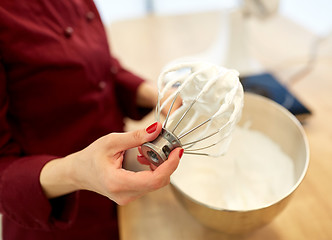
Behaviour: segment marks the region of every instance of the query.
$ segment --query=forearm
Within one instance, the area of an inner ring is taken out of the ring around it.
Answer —
[[[152,108],[156,106],[158,97],[158,92],[156,87],[149,83],[145,82],[144,82],[138,87],[137,92],[137,97],[136,102],[137,100],[137,105],[141,107]]]
[[[95,189],[88,184],[86,184],[87,179],[86,179],[80,175],[89,174],[83,169],[79,170],[79,168],[82,168],[81,164],[77,164],[78,159],[82,158],[82,154],[86,155],[81,152],[77,152],[62,158],[55,159],[47,163],[43,168],[40,175],[40,183],[46,196],[49,198],[53,198],[61,196],[81,189],[92,190],[98,192],[98,189]],[[150,108],[155,106],[157,102],[158,95],[156,87],[148,83],[143,82],[138,88],[137,91],[137,105],[141,107],[145,107]]]
[[[40,175],[40,183],[46,196],[49,198],[53,198],[57,197],[62,196],[75,191],[79,189],[76,184],[73,177],[73,162],[72,155],[62,158],[55,159],[47,163],[43,168]]]
[[[142,107],[150,107],[148,108],[154,107],[157,105],[158,97],[158,91],[157,87],[156,87],[151,84],[144,82],[138,87],[137,98],[137,104]],[[178,96],[175,101],[171,110],[171,114],[172,113],[182,105],[182,100],[180,96]],[[173,88],[166,92],[165,96],[161,99],[160,98],[161,104],[177,89]],[[171,107],[172,101],[171,101],[162,109],[161,113],[165,116],[166,116],[170,107]]]

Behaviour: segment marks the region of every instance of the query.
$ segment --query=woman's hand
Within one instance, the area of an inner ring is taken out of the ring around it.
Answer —
[[[107,197],[121,205],[136,199],[148,192],[155,190],[167,185],[170,180],[170,176],[175,170],[183,153],[183,149],[179,148],[172,151],[167,161],[162,164],[153,171],[132,172],[122,168],[124,154],[127,149],[137,147],[146,142],[154,140],[161,131],[161,124],[156,122],[147,128],[126,133],[112,133],[100,138],[81,151],[70,155],[64,158],[58,159],[51,161],[45,165],[41,172],[40,181],[46,195],[50,198],[56,197],[78,190],[88,190],[96,192]]]
[[[157,103],[158,97],[158,92],[157,88],[148,83],[144,82],[139,87],[137,93],[137,104],[142,107],[155,107]],[[182,100],[180,96],[179,95],[175,101],[170,113],[172,113],[179,108],[182,104]],[[168,111],[171,106],[172,101],[170,101],[165,107],[162,111],[163,116],[167,116]],[[168,91],[161,101],[161,104],[177,89],[175,88]]]

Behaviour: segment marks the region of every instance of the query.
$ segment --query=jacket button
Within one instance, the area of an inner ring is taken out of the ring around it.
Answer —
[[[98,86],[100,90],[104,90],[106,87],[107,83],[104,81],[100,81],[98,84]]]
[[[64,33],[65,37],[70,38],[72,35],[74,31],[75,30],[71,27],[69,26],[64,29]]]
[[[86,19],[89,23],[90,22],[95,18],[95,13],[91,11],[90,11],[86,13]]]
[[[111,66],[111,70],[110,68],[111,73],[116,74],[117,74],[118,70],[119,69],[115,66]]]

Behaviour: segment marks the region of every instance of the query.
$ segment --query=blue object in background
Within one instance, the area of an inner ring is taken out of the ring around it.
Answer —
[[[249,92],[255,93],[266,97],[271,99],[283,106],[287,109],[293,114],[302,120],[307,116],[311,114],[311,111],[300,102],[293,94],[272,75],[268,73],[263,73],[263,74],[247,76],[240,79],[244,89],[244,91]]]

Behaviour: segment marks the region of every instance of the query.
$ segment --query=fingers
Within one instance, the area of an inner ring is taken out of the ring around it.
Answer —
[[[142,154],[141,146],[138,147],[139,155],[138,153],[137,158],[138,162],[144,165],[147,165],[151,167],[149,168],[153,171],[157,168],[156,166],[152,164],[149,160],[145,158]]]
[[[155,122],[145,129],[142,129],[129,132],[125,133],[121,133],[117,134],[118,138],[119,139],[115,140],[115,144],[121,149],[118,150],[122,151],[139,146],[146,142],[152,141],[153,140],[158,136],[161,131],[162,127],[161,123],[157,122]]]
[[[139,192],[141,191],[148,192],[156,190],[169,184],[171,175],[176,169],[178,165],[183,153],[183,149],[179,148],[175,148],[170,154],[168,160],[167,160],[159,166],[153,171],[145,171],[137,172],[128,176],[126,183],[131,183],[133,188]]]
[[[120,168],[115,168],[111,175],[107,174],[107,175],[111,180],[107,181],[107,185],[111,182],[112,184],[106,187],[107,191],[104,195],[121,204],[125,204],[142,195],[165,186],[170,183],[170,175],[176,170],[183,153],[183,148],[175,148],[170,154],[166,161],[158,167],[152,166],[145,157],[139,155],[137,158],[140,163],[149,164],[152,171],[146,171],[134,172]],[[157,122],[144,129],[126,133],[114,134],[110,135],[108,143],[119,152],[142,145],[144,143],[154,140],[159,134],[162,128],[161,123]],[[141,152],[140,147],[139,150]]]
[[[151,163],[147,160],[149,159],[146,159],[143,155],[139,154],[138,153],[137,158],[138,162],[144,165],[150,165]]]
[[[183,149],[179,148],[175,148],[170,154],[168,160],[155,169],[155,171],[146,171],[134,172],[127,170],[123,169],[119,169],[116,175],[116,181],[120,186],[115,192],[111,192],[106,196],[108,196],[119,204],[122,205],[126,204],[149,192],[156,190],[165,186],[169,184],[171,175],[176,169],[179,163],[179,161],[183,153]],[[121,189],[121,191],[118,190]]]
[[[137,158],[138,162],[144,165],[150,165],[151,170],[155,170],[157,167],[151,163],[148,159],[143,156],[142,153],[141,147],[138,147],[139,155],[138,153]],[[179,158],[181,158],[183,154],[184,149],[178,148],[179,150],[178,149],[179,153],[178,151]],[[170,157],[172,161],[173,158],[173,154],[171,153],[169,157],[170,160]],[[172,171],[174,172],[177,166],[176,166],[174,170]],[[171,152],[177,151],[176,149]],[[164,164],[163,162],[162,166]],[[166,162],[168,161],[167,159]]]
[[[170,176],[176,169],[183,154],[183,151],[185,151],[181,148],[175,148],[170,154],[168,158],[168,159],[155,169],[154,173],[158,176],[164,178],[169,178]]]
[[[150,165],[151,170],[155,171],[154,172],[154,177],[156,178],[154,181],[158,181],[156,179],[162,179],[168,180],[171,175],[176,169],[183,154],[184,149],[180,148],[175,148],[170,154],[168,159],[159,166],[157,167],[150,163],[144,156],[140,155],[137,156],[138,161],[142,164],[146,165]]]

